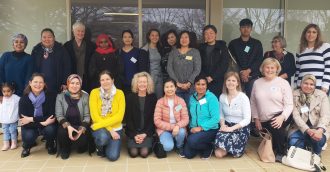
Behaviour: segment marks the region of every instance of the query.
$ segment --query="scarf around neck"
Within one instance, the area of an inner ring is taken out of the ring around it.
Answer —
[[[301,105],[305,105],[306,104],[309,108],[311,101],[311,100],[313,93],[309,94],[303,93],[301,89],[299,91],[300,94],[299,99],[299,103],[300,101]]]
[[[41,117],[43,116],[42,105],[45,101],[45,94],[43,90],[38,96],[35,96],[31,91],[28,95],[28,96],[32,103],[34,107],[34,117]]]
[[[111,90],[111,92],[110,93],[106,93],[105,91],[101,86],[100,88],[101,92],[100,90],[101,101],[102,99],[101,112],[103,114],[101,114],[104,118],[109,112],[111,115],[112,111],[112,105],[113,99],[116,93],[116,88],[113,84]]]

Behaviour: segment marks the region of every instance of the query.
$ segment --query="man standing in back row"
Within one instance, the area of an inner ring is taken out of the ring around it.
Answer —
[[[238,38],[231,41],[228,48],[236,60],[240,69],[240,76],[242,83],[243,90],[244,90],[248,97],[250,97],[254,81],[260,76],[259,68],[263,60],[263,50],[262,45],[260,41],[251,37],[251,33],[253,24],[251,20],[247,18],[241,20],[239,24],[240,26],[240,30],[241,36]]]

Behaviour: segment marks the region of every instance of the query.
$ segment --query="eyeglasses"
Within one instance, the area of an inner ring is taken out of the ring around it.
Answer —
[[[271,43],[276,43],[281,41],[278,40],[275,40],[271,41]]]

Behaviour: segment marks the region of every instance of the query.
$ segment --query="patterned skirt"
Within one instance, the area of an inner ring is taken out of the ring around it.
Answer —
[[[250,129],[249,125],[242,128],[236,130],[232,132],[226,132],[218,131],[216,135],[215,143],[215,147],[218,148],[220,148],[231,154],[235,157],[239,157],[243,155],[250,133]],[[230,123],[226,121],[225,124],[229,127],[233,126],[237,123]]]

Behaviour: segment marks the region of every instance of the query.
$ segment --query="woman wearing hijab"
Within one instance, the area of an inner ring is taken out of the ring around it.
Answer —
[[[120,62],[119,57],[116,56],[114,44],[110,36],[109,36],[105,34],[100,34],[97,38],[96,43],[97,47],[94,54],[92,55],[89,66],[89,75],[90,81],[89,79],[90,90],[91,90],[100,86],[98,78],[99,75],[102,71],[107,70],[111,73],[113,74],[116,87],[120,88],[121,90],[122,86],[122,79],[119,77],[122,76],[123,70],[122,64]]]
[[[291,126],[289,130],[289,145],[291,146],[295,145],[301,148],[305,148],[305,146],[311,146],[313,151],[317,154],[320,155],[323,147],[329,137],[329,120],[330,116],[329,113],[330,109],[328,97],[327,97],[326,93],[319,89],[316,89],[317,79],[316,77],[310,74],[306,74],[302,79],[300,89],[295,90],[293,93],[294,108],[293,109],[293,118],[294,122]]]

